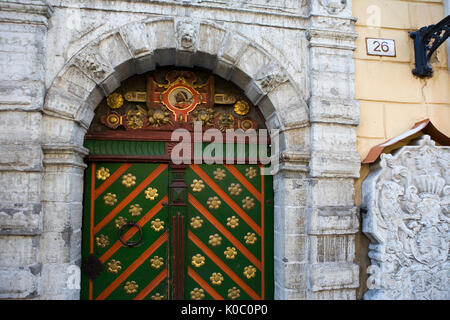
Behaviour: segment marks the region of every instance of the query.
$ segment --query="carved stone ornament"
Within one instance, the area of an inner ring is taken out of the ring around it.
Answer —
[[[111,67],[101,60],[103,59],[94,48],[90,47],[86,49],[75,58],[75,63],[81,68],[83,72],[92,77],[93,80],[98,81],[103,80],[104,77],[111,71]]]
[[[387,154],[381,155],[380,167],[369,174],[363,184],[363,206],[367,207],[367,212],[363,217],[363,231],[371,240],[369,255],[372,265],[369,269],[370,276],[368,280],[369,291],[365,293],[364,299],[450,299],[450,264],[448,259],[450,234],[449,229],[450,215],[450,147],[436,146],[426,134],[414,145],[402,147],[394,156]]]
[[[347,0],[320,0],[319,2],[322,7],[330,14],[337,14],[344,10],[347,4]]]
[[[195,49],[198,37],[198,26],[194,22],[188,21],[178,21],[176,25],[176,35],[178,43],[178,48],[184,50],[189,50],[191,51]]]
[[[270,92],[280,85],[289,80],[286,74],[276,63],[272,62],[265,66],[260,69],[257,73],[255,77],[257,81],[261,87],[266,93]]]

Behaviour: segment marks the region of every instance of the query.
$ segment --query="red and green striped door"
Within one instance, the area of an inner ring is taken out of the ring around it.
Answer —
[[[85,191],[83,225],[82,278],[82,299],[273,299],[273,193],[271,176],[261,175],[258,165],[192,165],[184,167],[170,168],[168,164],[124,163],[91,163],[85,172]]]

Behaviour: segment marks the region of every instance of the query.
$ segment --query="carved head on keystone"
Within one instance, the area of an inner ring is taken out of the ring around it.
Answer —
[[[191,50],[193,50],[197,41],[197,34],[198,34],[196,25],[194,23],[187,21],[181,21],[177,23],[176,29],[177,37],[179,45],[182,49]]]

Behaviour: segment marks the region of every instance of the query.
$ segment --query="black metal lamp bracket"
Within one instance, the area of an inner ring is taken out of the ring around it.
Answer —
[[[433,70],[429,62],[432,55],[436,50],[450,35],[450,15],[436,24],[423,27],[416,31],[409,33],[410,37],[414,39],[415,65],[415,69],[412,70],[413,74],[419,77],[431,77],[433,73]]]

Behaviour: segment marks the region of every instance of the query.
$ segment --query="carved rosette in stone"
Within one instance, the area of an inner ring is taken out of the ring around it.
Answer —
[[[381,156],[380,168],[373,171],[363,183],[363,204],[368,209],[363,218],[363,231],[371,240],[369,256],[373,267],[368,283],[369,290],[364,297],[370,299],[450,299],[450,263],[448,258],[450,235],[449,228],[450,216],[450,147],[435,146],[428,135],[418,140],[418,145],[402,147],[395,155],[385,154]]]

